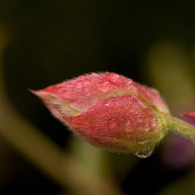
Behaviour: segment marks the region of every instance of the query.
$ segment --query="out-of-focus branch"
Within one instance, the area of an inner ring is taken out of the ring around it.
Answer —
[[[4,40],[3,34],[0,30],[0,134],[16,149],[49,176],[59,183],[64,189],[68,189],[75,194],[90,194],[94,195],[105,194],[121,194],[117,188],[104,179],[92,174],[78,164],[76,161],[63,151],[54,143],[48,138],[43,134],[38,129],[25,119],[13,108],[4,92],[3,78],[2,69],[2,51],[4,44],[2,40]]]
[[[66,154],[59,148],[50,140],[42,134],[32,125],[21,117],[10,105],[7,101],[0,99],[0,133],[9,143],[26,157],[33,163],[63,186],[72,190],[76,192],[76,194],[94,194],[100,194],[103,192],[106,194],[117,194],[117,190],[115,189],[105,181],[95,176],[90,174],[87,170],[82,169],[75,161]]]

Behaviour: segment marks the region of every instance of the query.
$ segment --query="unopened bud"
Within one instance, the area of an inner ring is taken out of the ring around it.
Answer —
[[[75,79],[69,80],[62,83],[50,86],[42,90],[32,92],[41,98],[44,103],[54,115],[54,116],[67,125],[75,132],[80,135],[93,145],[118,152],[128,152],[133,153],[142,158],[148,157],[152,152],[158,142],[165,136],[167,131],[166,124],[163,114],[169,114],[169,110],[164,102],[161,98],[158,91],[152,88],[140,85],[125,77],[114,73],[103,73],[99,74],[94,73],[81,76]]]

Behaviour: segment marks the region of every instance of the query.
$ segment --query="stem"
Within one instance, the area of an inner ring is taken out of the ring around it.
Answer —
[[[31,124],[22,117],[8,104],[5,99],[2,103],[2,98],[0,101],[1,112],[0,110],[0,135],[2,136],[16,149],[34,164],[59,184],[66,189],[67,188],[75,194],[86,194],[84,193],[96,195],[106,192],[106,194],[120,194],[117,188],[104,179],[92,174],[86,169],[80,166],[76,161],[63,151],[54,143],[50,140]]]
[[[175,133],[183,136],[192,141],[195,147],[195,126],[193,126],[181,120],[174,117],[170,116],[167,115],[166,117],[167,121],[167,125],[169,130]]]

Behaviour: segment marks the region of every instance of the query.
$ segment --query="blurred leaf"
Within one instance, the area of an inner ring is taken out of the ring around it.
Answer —
[[[80,138],[78,135],[74,135],[70,141],[70,147],[71,153],[77,160],[81,165],[89,170],[93,173],[104,177],[110,178],[112,177],[110,163],[110,153],[102,149],[98,148],[95,147],[86,142],[85,140],[81,139]]]
[[[149,51],[147,58],[148,76],[154,84],[154,85],[161,93],[164,97],[170,107],[170,110],[176,111],[181,109],[183,107],[190,107],[194,103],[195,97],[195,87],[193,86],[192,79],[189,73],[189,56],[181,46],[171,41],[161,41],[153,45]]]

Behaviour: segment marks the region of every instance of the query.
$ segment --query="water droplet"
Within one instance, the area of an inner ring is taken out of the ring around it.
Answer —
[[[83,87],[82,83],[76,83],[75,85],[77,89],[81,89]]]
[[[138,142],[138,143],[143,145],[144,144],[150,141],[146,140],[144,141]]]
[[[128,84],[132,84],[133,81],[130,79],[128,79]]]
[[[106,142],[102,140],[101,142],[104,144]]]
[[[151,129],[149,127],[145,127],[144,129],[145,131],[149,131]]]
[[[136,156],[140,158],[146,158],[150,156],[153,152],[155,147],[148,147],[146,148],[145,148],[135,153]]]
[[[94,76],[99,77],[99,74],[95,73],[91,73],[91,76],[93,76],[96,77]]]
[[[110,87],[110,83],[107,81],[105,81],[97,84],[97,88],[102,92],[106,92],[105,93],[109,91]]]
[[[127,120],[124,125],[125,128],[123,129],[127,132],[131,132],[135,129],[131,127],[133,126],[132,125],[130,120]],[[129,135],[129,137],[130,137],[130,136]]]
[[[131,138],[131,134],[127,134],[126,137]]]
[[[132,81],[130,78],[126,84],[126,88],[129,89],[131,88],[131,85],[133,81]]]
[[[109,125],[108,126],[110,130],[114,129],[116,126],[116,121],[112,119],[109,121]]]
[[[156,127],[157,123],[154,119],[151,123],[152,128],[153,127]]]
[[[119,75],[115,73],[108,73],[106,76],[110,81],[117,85],[121,85],[124,81],[122,77]]]
[[[106,103],[105,104],[106,108],[107,107],[111,106],[111,102],[110,101]]]
[[[158,95],[159,95],[159,93],[156,89],[152,88],[149,89],[151,90],[153,94]]]

